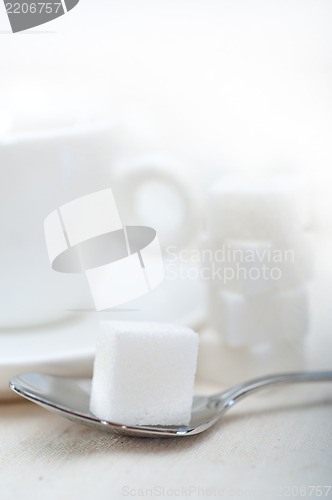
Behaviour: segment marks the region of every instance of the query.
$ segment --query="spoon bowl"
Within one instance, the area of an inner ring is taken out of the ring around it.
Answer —
[[[332,371],[323,371],[319,372],[304,372],[274,375],[258,378],[233,387],[223,392],[209,396],[194,396],[191,414],[191,420],[188,426],[152,426],[144,425],[130,426],[119,423],[102,421],[89,412],[91,385],[91,379],[87,378],[68,377],[29,373],[15,376],[10,381],[9,385],[12,390],[21,396],[51,411],[77,423],[105,431],[115,432],[121,434],[144,437],[182,437],[200,433],[212,426],[228,408],[243,397],[255,391],[272,384],[292,383],[297,382],[332,381]]]

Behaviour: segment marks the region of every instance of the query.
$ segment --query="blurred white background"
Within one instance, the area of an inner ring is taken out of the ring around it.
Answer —
[[[332,204],[329,185],[332,162],[331,134],[332,130],[332,3],[328,0],[280,0],[276,1],[240,0],[124,0],[120,2],[113,0],[81,0],[77,7],[65,16],[34,30],[11,35],[4,7],[0,12],[0,50],[1,76],[0,119],[2,129],[6,129],[13,117],[17,127],[24,126],[24,115],[35,120],[64,121],[73,110],[84,115],[88,109],[117,116],[134,129],[138,146],[146,145],[147,149],[160,148],[185,155],[202,174],[206,171],[253,171],[295,168],[308,173],[314,191],[318,229],[332,230],[330,211]]]
[[[107,116],[117,123],[115,144],[122,146],[121,156],[166,151],[183,159],[202,180],[202,192],[211,180],[225,173],[253,173],[297,170],[308,176],[312,191],[316,234],[332,235],[332,200],[330,182],[332,166],[332,3],[328,0],[140,0],[95,0],[91,2],[80,0],[78,6],[66,15],[40,27],[12,35],[4,7],[0,9],[0,62],[2,70],[0,84],[0,128],[2,132],[47,127],[91,116]],[[328,247],[322,244],[317,258],[322,264],[317,276],[325,280],[324,291],[315,294],[316,302],[326,301],[323,316],[329,315],[329,300],[325,290],[330,285],[332,273]],[[324,323],[330,329],[332,318]]]

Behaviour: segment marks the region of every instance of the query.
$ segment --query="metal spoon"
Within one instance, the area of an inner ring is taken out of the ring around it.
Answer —
[[[89,410],[91,379],[54,376],[41,374],[25,374],[16,376],[11,379],[9,386],[13,391],[47,409],[73,421],[84,425],[106,431],[110,431],[128,435],[146,437],[179,437],[197,434],[211,427],[220,417],[223,412],[244,396],[272,384],[300,382],[332,381],[332,371],[322,371],[320,372],[305,372],[274,375],[258,378],[233,387],[221,393],[210,396],[195,396],[193,401],[191,419],[189,426],[149,426],[145,425],[129,426],[119,423],[103,421],[92,415]]]

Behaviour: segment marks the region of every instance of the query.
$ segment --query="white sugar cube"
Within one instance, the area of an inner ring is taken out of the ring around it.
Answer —
[[[280,176],[270,179],[244,178],[222,178],[210,189],[208,197],[208,231],[211,237],[224,239],[259,240],[269,239],[280,241],[286,241],[293,238],[296,234],[309,226],[311,222],[307,199],[306,187],[304,181],[296,176]]]
[[[303,338],[307,330],[308,324],[308,303],[307,290],[303,287],[273,294],[269,293],[251,296],[222,291],[211,293],[210,300],[210,317],[211,323],[220,334],[227,346],[236,347],[288,340],[288,341]]]
[[[189,328],[172,324],[141,322],[101,321],[94,367],[90,405],[90,411],[100,419],[126,425],[188,425],[190,420],[198,349],[198,334]]]

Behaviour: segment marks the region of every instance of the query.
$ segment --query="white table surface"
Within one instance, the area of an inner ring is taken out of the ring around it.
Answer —
[[[185,498],[243,498],[266,499],[291,496],[289,488],[304,486],[329,486],[332,480],[332,384],[327,382],[269,388],[238,403],[214,427],[200,435],[185,438],[165,439],[134,438],[100,432],[71,422],[19,398],[2,403],[0,409],[0,468],[1,500],[22,499],[97,498],[103,499],[176,497]],[[318,347],[306,368],[322,368],[331,354],[331,341],[317,342]],[[221,372],[215,371],[216,381],[204,381],[201,375],[204,358],[200,358],[197,386],[197,392],[204,393],[217,391],[223,384],[216,382]],[[205,349],[203,333],[201,348]],[[329,495],[332,499],[332,487]]]
[[[210,430],[199,435],[186,438],[168,439],[135,438],[105,433],[78,425],[48,412],[29,402],[12,402],[1,407],[0,426],[1,455],[0,478],[2,500],[19,499],[99,498],[104,499],[132,497],[156,498],[160,497],[221,498],[270,498],[287,496],[288,486],[331,486],[332,474],[332,404],[331,387],[329,383],[309,386],[281,388],[248,398],[234,408]]]

